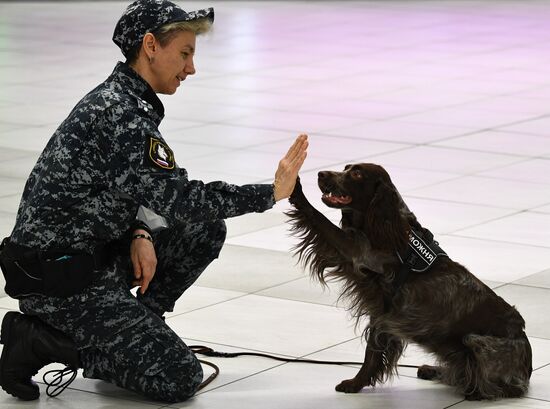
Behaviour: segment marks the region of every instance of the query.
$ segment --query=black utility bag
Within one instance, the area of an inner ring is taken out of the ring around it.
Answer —
[[[73,251],[40,251],[13,243],[6,237],[0,245],[0,266],[6,281],[5,293],[13,298],[20,298],[31,295],[43,295],[57,297],[66,297],[78,293],[91,284],[94,278],[94,271],[106,265],[106,258],[104,249],[99,249],[92,254]]]

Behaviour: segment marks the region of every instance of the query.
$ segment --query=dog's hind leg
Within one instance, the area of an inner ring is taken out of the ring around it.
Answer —
[[[417,373],[417,377],[421,379],[428,380],[440,380],[442,377],[443,372],[443,368],[439,366],[422,365],[418,368]]]
[[[525,394],[528,388],[529,379],[531,374],[532,360],[531,348],[529,342],[524,334],[518,338],[509,338],[471,334],[463,338],[463,343],[473,352],[473,358],[471,368],[471,385],[467,385],[466,394],[470,391],[484,399],[492,399],[504,397],[519,397]]]

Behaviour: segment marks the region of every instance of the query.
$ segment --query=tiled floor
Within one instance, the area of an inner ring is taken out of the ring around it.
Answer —
[[[214,32],[198,41],[197,76],[188,79],[176,95],[165,99],[167,116],[161,128],[180,162],[195,179],[220,179],[239,184],[270,181],[278,160],[298,132],[310,133],[311,148],[301,176],[308,197],[335,222],[338,213],[322,207],[315,184],[318,169],[340,169],[346,162],[367,161],[385,165],[413,211],[433,230],[448,253],[476,273],[523,314],[534,351],[535,370],[527,398],[479,403],[466,402],[449,387],[418,380],[409,369],[389,384],[354,395],[337,394],[333,388],[341,379],[353,376],[357,368],[285,364],[260,358],[214,359],[222,369],[219,378],[193,400],[169,407],[222,409],[265,408],[307,409],[386,408],[550,408],[550,201],[550,0],[426,1],[184,2],[187,10],[213,5],[217,12]],[[249,350],[326,359],[362,360],[363,347],[343,302],[337,303],[338,287],[324,292],[295,263],[288,250],[295,241],[288,236],[283,203],[268,212],[228,220],[229,237],[220,257],[181,300],[167,321],[189,344],[209,344],[222,351]],[[10,233],[26,176],[55,127],[84,93],[104,79],[121,56],[109,37],[126,2],[17,2],[0,3],[0,237]],[[54,399],[43,396],[38,402],[22,403],[0,392],[0,408],[158,408],[162,406],[104,383],[79,377],[67,392]],[[414,365],[431,360],[412,345],[402,361]],[[18,305],[0,292],[0,316]]]

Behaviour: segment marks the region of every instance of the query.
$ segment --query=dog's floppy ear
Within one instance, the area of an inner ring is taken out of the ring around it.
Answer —
[[[393,250],[400,250],[406,245],[407,237],[407,224],[401,215],[399,209],[399,197],[394,186],[383,181],[378,181],[376,187],[375,194],[369,205],[367,212],[365,231],[366,231],[371,241],[374,248]]]

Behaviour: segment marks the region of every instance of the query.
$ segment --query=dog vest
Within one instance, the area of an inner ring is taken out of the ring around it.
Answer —
[[[430,268],[438,256],[447,256],[446,252],[441,249],[438,242],[433,239],[433,235],[429,230],[425,230],[423,235],[417,231],[411,230],[409,233],[407,249],[403,255],[396,253],[401,262],[408,267],[411,271],[418,272],[423,272]]]
[[[429,230],[425,229],[422,233],[418,231],[411,230],[409,233],[407,249],[401,255],[398,251],[397,255],[402,264],[393,281],[393,291],[394,295],[406,280],[410,272],[423,272],[429,269],[438,257],[447,256],[446,252],[441,249],[438,242],[433,239],[433,235]]]

